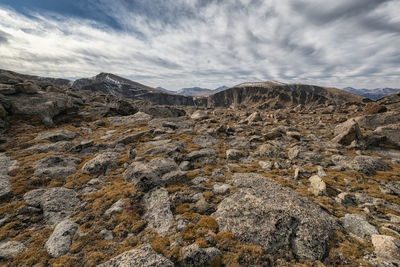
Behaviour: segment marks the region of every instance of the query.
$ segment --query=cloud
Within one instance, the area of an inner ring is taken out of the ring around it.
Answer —
[[[358,87],[400,87],[399,74],[400,20],[396,11],[400,11],[399,1],[356,0],[352,1],[340,0],[321,5],[317,0],[300,1],[280,0],[269,1],[255,0],[184,0],[144,1],[122,0],[89,0],[85,6],[89,11],[98,12],[107,20],[97,20],[51,12],[34,12],[24,15],[8,7],[0,6],[0,40],[1,68],[27,73],[57,77],[79,77],[92,76],[102,71],[111,72],[153,86],[161,86],[168,89],[197,86],[212,88],[225,84],[232,85],[246,81],[278,80],[285,82],[299,82],[341,87],[349,86]]]

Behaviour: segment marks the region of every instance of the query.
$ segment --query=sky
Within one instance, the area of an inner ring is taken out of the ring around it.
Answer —
[[[232,86],[241,82],[270,80],[291,83],[313,84],[341,88],[349,86],[357,88],[400,87],[400,0],[338,0],[332,1],[310,0],[84,0],[77,1],[65,0],[0,0],[0,68],[33,75],[74,79],[93,76],[101,72],[110,72],[153,87],[160,86],[170,90],[198,86],[212,89],[224,85]]]

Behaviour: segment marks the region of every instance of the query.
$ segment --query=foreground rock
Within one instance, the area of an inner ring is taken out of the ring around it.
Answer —
[[[357,141],[361,140],[362,136],[361,131],[357,123],[354,119],[351,119],[335,127],[334,133],[335,137],[331,140],[333,141],[346,146],[350,145],[353,141]]]
[[[197,245],[198,244],[193,244],[182,249],[182,265],[185,267],[208,266],[219,266],[220,264],[222,254],[218,249],[214,248],[202,248]]]
[[[250,173],[246,174],[233,174],[234,185],[239,188],[237,192],[226,198],[219,204],[216,212],[212,215],[217,221],[221,231],[230,231],[242,242],[260,245],[269,253],[281,257],[287,257],[290,250],[297,258],[312,260],[321,260],[326,256],[327,243],[335,230],[340,228],[335,219],[323,211],[314,203],[290,189],[274,181],[260,175]]]
[[[0,243],[0,259],[5,259],[9,257],[14,257],[26,250],[26,246],[20,242],[14,241],[10,241],[8,242]]]
[[[51,178],[64,178],[76,172],[76,167],[81,161],[81,159],[74,157],[66,156],[68,157],[62,156],[53,155],[45,158],[36,162],[34,165],[35,170],[34,175],[41,177],[42,176],[48,176]]]
[[[170,208],[170,202],[167,189],[161,188],[152,191],[146,194],[143,201],[146,207],[146,212],[144,217],[148,222],[148,227],[155,229],[159,235],[163,236],[167,233],[173,222],[173,215]]]
[[[112,152],[106,152],[98,155],[94,158],[86,163],[82,168],[82,169],[91,173],[92,174],[101,173],[105,173],[109,167],[113,166],[117,166],[116,165],[115,161],[118,159],[119,155],[118,153]]]
[[[175,265],[171,261],[159,254],[154,251],[151,246],[147,244],[148,245],[143,245],[137,248],[124,253],[98,266],[99,267],[134,267],[138,266],[145,267],[172,267]]]
[[[70,245],[71,245],[73,237],[78,227],[79,226],[71,221],[71,220],[67,219],[58,224],[54,230],[52,234],[44,246],[49,254],[50,255],[55,258],[68,253]]]

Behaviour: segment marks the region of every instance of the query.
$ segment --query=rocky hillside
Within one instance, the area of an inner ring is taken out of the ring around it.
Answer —
[[[277,84],[237,87],[224,92],[212,102],[219,108],[169,107],[92,91],[58,86],[42,80],[25,80],[0,73],[0,265],[9,266],[400,266],[400,108],[384,103],[363,103],[359,97],[338,91],[314,86]],[[271,96],[264,100],[265,108],[260,110],[245,104],[260,105],[256,97]],[[276,100],[291,104],[279,109]],[[227,101],[228,93],[236,97],[234,101]],[[236,110],[226,108],[233,103],[238,105]],[[342,105],[345,100],[354,103]]]
[[[203,88],[197,87],[187,88],[183,88],[177,91],[178,94],[189,96],[208,96],[225,90],[229,88],[230,87],[225,86],[221,86],[217,88],[212,90],[212,89]]]
[[[272,82],[261,82],[259,83],[244,83],[210,96],[202,101],[202,104],[211,108],[216,107],[258,107],[261,109],[279,109],[291,106],[303,105],[307,106],[328,105],[337,105],[349,102],[360,102],[364,98],[338,89],[315,86],[311,85],[293,84],[287,84]]]
[[[121,97],[133,98],[151,102],[162,105],[166,104],[171,105],[194,105],[193,98],[169,93],[132,81],[109,73],[101,73],[94,77],[79,79],[73,82],[72,87],[78,89],[86,90],[96,92],[101,92]]]

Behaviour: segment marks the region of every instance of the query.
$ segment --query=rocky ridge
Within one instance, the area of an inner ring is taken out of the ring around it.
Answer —
[[[356,97],[334,99],[335,91],[324,97],[311,93],[320,89],[308,86],[304,104],[296,97],[302,90],[297,87],[289,88],[293,97],[285,107],[266,108],[275,103],[267,101],[265,107],[233,105],[234,109],[227,107],[158,106],[147,102],[62,86],[9,74],[0,76],[1,145],[0,149],[0,264],[11,266],[293,266],[398,266],[400,230],[400,173],[399,108],[392,103],[382,102],[366,103]]]

